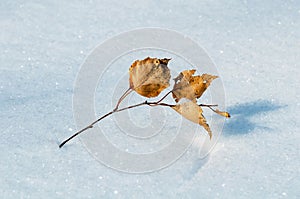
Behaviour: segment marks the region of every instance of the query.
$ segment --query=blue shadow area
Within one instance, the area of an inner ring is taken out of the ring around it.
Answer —
[[[230,107],[226,110],[230,113],[232,117],[226,122],[224,127],[223,130],[224,135],[238,135],[250,133],[252,131],[256,128],[271,129],[265,126],[261,126],[250,120],[252,118],[260,114],[265,114],[272,111],[278,110],[278,109],[286,107],[286,106],[277,105],[270,101],[266,100],[257,100],[257,101],[240,104]]]

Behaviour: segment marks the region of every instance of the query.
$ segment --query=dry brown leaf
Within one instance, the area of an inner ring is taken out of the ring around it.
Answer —
[[[186,98],[193,101],[194,102],[201,96],[208,87],[213,80],[217,78],[217,76],[215,76],[207,74],[203,74],[200,76],[193,76],[196,71],[197,70],[186,70],[182,72],[174,79],[175,81],[175,86],[174,84],[172,95],[176,102],[183,98]]]
[[[202,113],[203,111],[200,106],[199,106],[195,103],[191,101],[190,101],[179,104],[172,106],[172,108],[184,117],[189,120],[195,123],[199,124],[204,127],[204,128],[208,133],[211,139],[212,136],[212,133],[208,124],[207,123],[205,118]]]
[[[224,111],[221,111],[217,109],[213,112],[217,112],[216,113],[227,118],[230,118],[231,117],[229,113]]]
[[[159,95],[165,88],[169,87],[169,82],[171,77],[169,67],[168,69],[167,65],[170,59],[164,58],[165,59],[160,59],[147,57],[143,60],[136,60],[131,66],[129,70],[129,76],[130,88],[134,90],[139,94],[145,97],[155,97]]]

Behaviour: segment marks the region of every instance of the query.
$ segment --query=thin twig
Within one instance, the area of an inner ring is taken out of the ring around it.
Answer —
[[[112,114],[113,113],[115,112],[113,111],[110,112],[104,115],[98,119],[96,120],[86,127],[77,132],[73,135],[64,141],[59,145],[59,149],[60,148],[63,146],[69,141],[81,133],[85,131],[90,128],[93,128],[94,123],[95,124],[106,117]]]
[[[98,123],[100,121],[110,115],[114,113],[120,112],[126,110],[140,106],[145,105],[150,105],[148,106],[156,105],[167,106],[172,107],[173,105],[166,104],[164,103],[159,103],[163,100],[160,100],[156,102],[147,102],[147,101],[137,104],[133,105],[120,109],[115,110],[115,108],[113,111],[109,112],[96,120],[84,128],[80,130],[67,139],[62,142],[59,146],[59,148],[63,147],[66,143],[83,132],[89,129],[94,127],[94,124]],[[163,97],[164,98],[170,93],[170,91],[168,94]],[[125,93],[128,92],[127,90]],[[125,96],[124,94],[123,96]]]

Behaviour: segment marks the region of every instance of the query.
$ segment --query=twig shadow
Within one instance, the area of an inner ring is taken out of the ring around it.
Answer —
[[[266,126],[262,126],[250,120],[254,117],[260,114],[266,113],[280,109],[286,107],[286,106],[279,105],[272,102],[268,100],[256,100],[258,101],[244,103],[242,104],[238,104],[227,109],[228,111],[232,116],[225,125],[223,129],[224,136],[225,135],[237,135],[246,134],[251,132],[255,129],[266,129],[266,130],[270,129],[270,128]]]

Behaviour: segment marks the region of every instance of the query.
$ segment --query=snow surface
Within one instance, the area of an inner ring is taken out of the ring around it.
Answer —
[[[33,1],[0,1],[0,41],[1,45],[0,92],[0,131],[0,153],[1,157],[0,172],[0,198],[300,198],[299,106],[300,20],[300,2],[296,0],[282,1],[277,0],[253,1],[242,0],[230,1],[168,1],[92,1]],[[198,42],[208,53],[216,64],[226,90],[226,103],[232,118],[226,121],[223,133],[207,161],[198,160],[197,148],[192,147],[175,163],[163,170],[146,174],[131,174],[119,172],[102,165],[93,158],[82,145],[79,139],[75,139],[63,148],[59,150],[58,143],[76,131],[72,109],[73,83],[84,59],[98,44],[121,32],[142,27],[159,27],[177,30]]]

